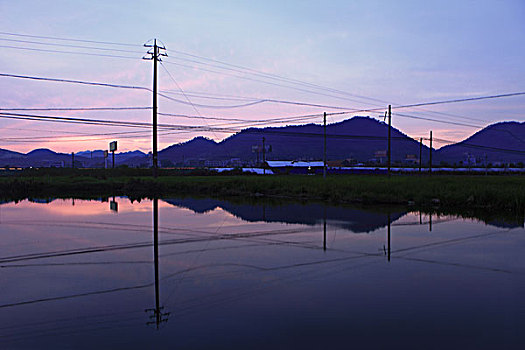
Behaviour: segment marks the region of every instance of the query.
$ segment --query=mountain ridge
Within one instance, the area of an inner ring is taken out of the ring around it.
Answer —
[[[161,166],[185,165],[210,166],[252,164],[262,159],[263,137],[264,139],[266,160],[318,160],[323,158],[323,125],[312,124],[294,125],[282,127],[248,128],[230,136],[219,142],[200,136],[184,142],[171,145],[160,151],[158,158]],[[433,150],[433,164],[444,162],[460,165],[473,161],[478,164],[520,162],[525,162],[525,122],[508,121],[491,124],[462,141]],[[327,125],[327,160],[351,160],[355,162],[368,162],[372,160],[386,161],[388,125],[373,118],[357,116],[337,123]],[[71,154],[59,153],[43,148],[33,150],[25,154],[0,148],[0,166],[71,166],[72,158]],[[419,158],[420,143],[396,128],[391,128],[392,162],[402,163]],[[152,157],[139,150],[115,153],[115,165],[140,166],[149,166]],[[87,151],[75,153],[75,166],[104,167],[103,150]],[[422,145],[422,164],[428,163],[429,147]],[[111,164],[111,153],[108,158],[108,164]]]

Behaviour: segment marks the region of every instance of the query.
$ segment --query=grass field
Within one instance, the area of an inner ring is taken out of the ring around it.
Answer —
[[[101,171],[75,171],[71,170],[67,173],[55,172],[27,172],[13,176],[0,176],[0,197],[5,200],[18,200],[30,197],[71,197],[88,198],[114,196],[127,196],[131,198],[141,198],[157,196],[192,195],[216,197],[267,197],[300,200],[325,201],[335,203],[388,204],[414,206],[420,208],[433,208],[438,207],[446,211],[498,211],[521,216],[525,211],[525,176],[454,176],[450,175],[428,176],[366,176],[346,175],[332,176],[325,179],[318,176],[178,176],[171,173],[163,173],[155,180],[147,173],[123,171],[114,173]]]

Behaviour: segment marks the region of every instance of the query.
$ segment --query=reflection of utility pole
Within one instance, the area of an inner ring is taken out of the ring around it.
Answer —
[[[432,131],[430,131],[430,139],[429,156],[429,173],[431,176],[432,172]]]
[[[420,138],[419,151],[419,174],[421,174],[422,168],[422,143],[423,138]]]
[[[388,244],[387,253],[388,254],[387,257],[388,261],[390,261],[391,249],[391,225],[390,220],[391,220],[390,216],[390,212],[389,211],[387,218],[388,222],[387,235],[387,246]]]
[[[324,209],[323,224],[323,250],[326,251],[326,217],[327,212],[326,205],[324,205]]]
[[[112,201],[110,201],[110,210],[116,212],[118,212],[118,201],[117,203],[114,195]]]
[[[326,157],[327,151],[326,132],[326,112],[324,112],[324,120],[323,118],[324,126],[323,130],[324,134],[324,143],[323,162],[323,178],[326,178],[327,170],[327,155]]]
[[[388,151],[387,155],[388,159],[388,169],[387,173],[390,178],[391,172],[391,105],[389,105],[388,108],[388,146],[387,151]]]
[[[167,322],[169,314],[161,311],[165,308],[160,306],[159,295],[159,267],[158,244],[158,199],[156,196],[153,201],[153,230],[154,252],[154,262],[155,284],[155,309],[148,309],[145,311],[151,311],[154,313],[149,317],[155,320],[153,321],[147,322],[147,324],[155,324],[157,329],[159,329],[159,325],[163,322]],[[166,318],[162,319],[164,315]]]
[[[432,213],[430,213],[429,224],[429,232],[433,231],[432,230]]]

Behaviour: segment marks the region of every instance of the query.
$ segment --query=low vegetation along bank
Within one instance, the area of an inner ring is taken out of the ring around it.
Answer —
[[[334,203],[390,204],[399,204],[426,208],[433,207],[454,210],[497,210],[522,216],[525,211],[525,176],[393,176],[389,178],[385,176],[334,176],[324,179],[319,176],[182,176],[164,174],[156,179],[140,174],[100,173],[73,172],[68,174],[30,174],[0,177],[0,197],[5,200],[14,200],[32,197],[77,197],[91,198],[99,196],[106,197],[112,195],[139,198],[158,196],[193,195],[217,197],[248,196],[261,196],[307,200],[328,201]]]

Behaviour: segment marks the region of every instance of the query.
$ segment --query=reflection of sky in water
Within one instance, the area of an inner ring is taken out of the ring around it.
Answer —
[[[110,211],[110,202],[55,200],[48,204],[24,202],[0,205],[0,279],[0,343],[9,348],[74,347],[78,348],[113,347],[149,348],[153,346],[191,348],[249,347],[340,348],[356,347],[381,348],[398,344],[410,347],[512,348],[525,338],[520,332],[524,325],[525,260],[522,256],[525,246],[524,228],[502,228],[453,217],[433,217],[430,231],[430,217],[416,213],[391,213],[391,261],[387,260],[387,216],[378,212],[365,212],[349,208],[323,208],[300,205],[272,207],[237,205],[228,203],[205,210],[192,210],[204,203],[186,199],[183,204],[159,200],[159,297],[169,320],[156,331],[154,325],[146,325],[155,303],[152,237],[152,201],[133,202],[117,197],[118,213]],[[326,247],[323,251],[323,219],[327,216]],[[309,217],[301,224],[306,212]]]

